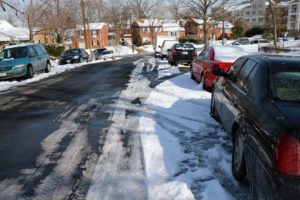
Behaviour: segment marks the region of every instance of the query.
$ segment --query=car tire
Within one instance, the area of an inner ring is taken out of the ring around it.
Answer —
[[[211,100],[210,111],[210,116],[215,119],[215,120],[219,122],[219,117],[216,111],[215,106],[215,100],[213,95],[213,91],[212,94]]]
[[[191,65],[190,67],[190,73],[191,79],[195,80],[195,78],[193,74],[193,69]]]
[[[51,66],[49,62],[47,62],[45,72],[48,73],[51,71]]]
[[[89,61],[89,57],[86,58],[86,63],[90,62]]]
[[[33,69],[31,65],[29,65],[28,67],[27,65],[26,74],[26,78],[28,79],[33,77]]]
[[[245,178],[246,174],[245,160],[244,153],[244,135],[241,128],[238,128],[236,132],[234,141],[233,145],[232,158],[232,173],[235,179],[238,180],[242,180]]]

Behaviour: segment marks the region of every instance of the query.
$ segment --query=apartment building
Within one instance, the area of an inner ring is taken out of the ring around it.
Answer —
[[[249,0],[237,4],[227,9],[232,13],[232,17],[236,19],[243,19],[247,22],[248,26],[248,28],[251,28],[259,26],[263,26],[265,23],[265,21],[266,9],[268,5],[268,2],[264,0]]]
[[[287,31],[288,31],[290,36],[299,36],[300,26],[300,0],[291,0],[293,1],[289,1],[287,5],[288,9],[288,14],[287,27]]]

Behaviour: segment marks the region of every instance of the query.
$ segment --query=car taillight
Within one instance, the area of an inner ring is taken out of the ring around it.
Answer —
[[[177,55],[177,53],[178,52],[174,51],[173,50],[172,55]]]
[[[214,52],[213,48],[211,48],[210,53],[210,60],[214,60]]]
[[[300,143],[297,139],[286,133],[282,132],[279,137],[276,146],[275,152],[274,169],[275,170],[281,173],[289,175],[300,176]]]
[[[197,56],[197,52],[194,52],[194,56]]]

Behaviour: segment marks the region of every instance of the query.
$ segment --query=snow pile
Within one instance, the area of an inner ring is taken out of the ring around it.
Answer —
[[[134,52],[132,52],[132,47],[130,46],[114,46],[112,47],[105,47],[109,50],[113,50],[114,54],[117,55],[121,56],[122,55],[137,54],[138,52],[134,50]]]
[[[140,49],[144,51],[145,52],[153,53],[154,51],[153,45],[145,45],[137,48]]]
[[[139,124],[139,129],[141,136],[148,190],[148,196],[150,200],[159,199],[183,199],[228,200],[233,198],[224,187],[215,174],[214,168],[221,168],[225,170],[224,176],[232,178],[230,170],[231,156],[220,147],[221,140],[226,135],[219,128],[210,128],[219,126],[209,115],[210,100],[211,94],[201,89],[202,85],[197,85],[194,81],[190,79],[189,74],[183,74],[160,84],[151,92],[145,103],[146,112],[142,113]],[[218,138],[214,143],[212,138],[207,139],[212,136]],[[202,138],[200,140],[195,138]]]
[[[238,46],[234,46],[228,45],[221,46],[215,45],[214,47],[213,45],[214,51],[214,60],[222,62],[231,62],[231,63],[238,59],[240,57],[248,54],[248,53]]]

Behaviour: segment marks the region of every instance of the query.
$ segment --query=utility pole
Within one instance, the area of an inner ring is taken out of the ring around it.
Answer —
[[[85,7],[84,0],[81,0],[82,12],[83,21],[84,33],[85,43],[85,47],[88,48],[88,40],[86,26],[86,22],[85,11]]]

